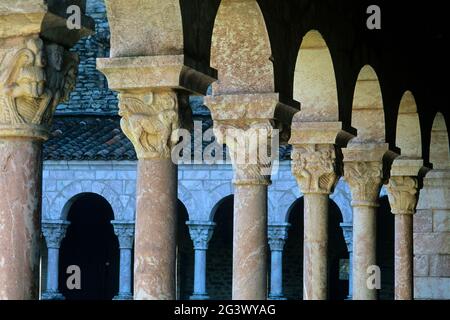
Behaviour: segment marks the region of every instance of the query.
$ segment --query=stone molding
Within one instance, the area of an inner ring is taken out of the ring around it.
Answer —
[[[114,231],[119,241],[119,245],[120,249],[131,249],[133,248],[134,238],[135,226],[134,222],[130,221],[122,221],[114,220],[110,222],[114,226]]]
[[[187,220],[186,224],[189,228],[190,236],[193,242],[195,250],[207,250],[210,239],[211,240],[213,233],[216,224],[212,222],[188,221]]]
[[[46,240],[47,248],[59,249],[62,241],[66,235],[67,229],[70,224],[70,221],[60,220],[43,220],[42,223],[42,232]]]
[[[338,181],[336,156],[335,146],[331,144],[320,145],[318,144],[305,144],[303,145],[295,145],[292,157],[292,171],[301,189],[304,194],[309,194],[313,193],[318,194],[328,194],[332,193]]]

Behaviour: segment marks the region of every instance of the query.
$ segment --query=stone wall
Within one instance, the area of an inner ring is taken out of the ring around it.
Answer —
[[[421,192],[417,213],[414,218],[414,265],[415,299],[450,299],[450,210],[448,206],[448,200],[450,196],[450,181],[444,172],[440,172],[436,170],[429,173],[425,179],[423,190]]]

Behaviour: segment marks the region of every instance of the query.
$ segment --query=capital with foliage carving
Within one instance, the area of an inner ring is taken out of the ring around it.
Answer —
[[[172,133],[176,130],[180,128],[180,124],[178,110],[178,101],[177,94],[171,90],[163,91],[152,91],[137,93],[123,93],[119,94],[119,115],[122,117],[121,122],[121,127],[123,131],[133,144],[139,159],[170,159],[172,147],[178,142],[178,138]]]
[[[415,212],[418,199],[417,195],[418,191],[418,181],[416,177],[400,176],[391,177],[387,186],[388,196],[391,207],[391,212],[394,214],[414,214]]]
[[[68,100],[70,92],[74,89],[77,75],[78,61],[77,55],[66,50],[63,46],[52,43],[45,43],[36,36],[31,36],[12,41],[4,40],[0,53],[0,136],[23,137],[30,137],[42,139],[47,139],[47,132],[58,104]]]
[[[214,229],[216,224],[212,222],[207,222],[189,221],[185,224],[187,224],[189,228],[190,236],[193,242],[195,250],[207,250],[209,242],[212,237]]]
[[[291,225],[289,224],[281,224],[279,225],[269,225],[268,230],[268,240],[271,251],[283,251],[285,243],[288,237],[288,230]]]
[[[273,121],[267,120],[246,120],[237,121],[215,121],[214,126],[214,133],[219,144],[226,144],[230,153],[231,159],[234,169],[234,185],[269,185],[272,167],[273,158],[277,155],[278,145],[274,146],[272,137],[274,133]]]
[[[292,171],[301,189],[304,194],[316,193],[321,194],[331,194],[338,180],[335,146],[331,144],[306,144],[294,146],[294,150],[292,156]]]
[[[71,222],[60,220],[44,220],[42,223],[42,232],[46,240],[47,248],[59,249],[62,241],[66,235],[67,229]]]
[[[382,162],[376,161],[368,162],[362,161],[344,162],[344,177],[350,187],[352,195],[352,205],[357,206],[370,206],[374,207],[378,206],[378,202],[377,202],[382,184],[383,175],[382,166]]]
[[[133,222],[125,221],[119,221],[115,220],[111,222],[113,224],[114,230],[115,233],[119,241],[119,247],[122,249],[132,249],[134,241],[134,236],[135,226]]]

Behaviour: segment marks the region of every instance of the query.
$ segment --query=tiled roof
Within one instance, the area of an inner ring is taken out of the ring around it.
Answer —
[[[88,116],[56,116],[53,122],[50,139],[44,145],[44,160],[118,160],[136,160],[136,155],[133,145],[123,133],[120,127],[120,118],[117,116],[104,116],[100,117]],[[289,159],[291,150],[290,146],[280,146],[280,159]],[[194,119],[202,121],[202,128],[204,132],[212,126],[212,120],[208,117]],[[203,148],[210,144],[210,141],[203,141]]]
[[[123,133],[120,128],[120,117],[69,117],[55,117],[51,133],[51,138],[44,144],[44,160],[135,160],[136,156],[133,145]]]

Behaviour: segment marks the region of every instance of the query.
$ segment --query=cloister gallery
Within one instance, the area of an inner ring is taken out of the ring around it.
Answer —
[[[445,10],[432,1],[426,6],[378,1],[381,26],[368,28],[370,2],[363,0],[164,0],[1,0],[0,11],[0,299],[111,299],[126,300],[219,299],[250,300],[302,299],[307,300],[450,299],[450,180],[448,76],[449,67]],[[81,25],[69,28],[68,18],[73,18]]]

